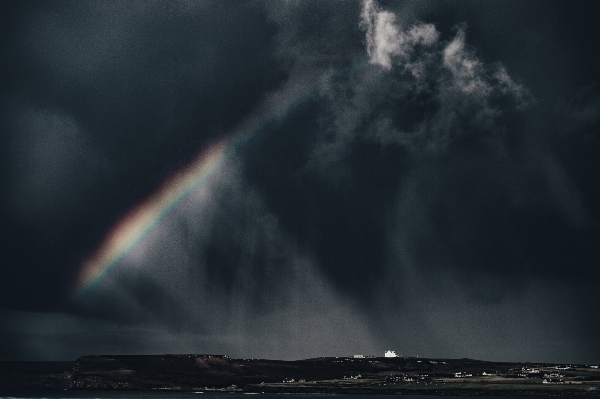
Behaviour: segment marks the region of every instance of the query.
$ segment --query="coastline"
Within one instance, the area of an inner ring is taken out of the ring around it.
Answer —
[[[600,397],[600,370],[585,365],[559,365],[544,363],[493,362],[468,359],[434,359],[367,357],[360,358],[350,357],[320,358],[291,361],[256,359],[234,359],[220,355],[184,355],[112,356],[84,356],[73,362],[2,362],[2,376],[0,383],[1,390],[37,389],[70,392],[143,392],[182,393],[191,392],[248,394],[367,395],[494,396],[589,396]]]

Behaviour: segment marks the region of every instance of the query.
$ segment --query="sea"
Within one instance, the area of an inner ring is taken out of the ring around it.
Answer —
[[[66,390],[62,391],[56,390],[27,390],[19,389],[12,391],[0,391],[0,398],[46,398],[57,399],[61,398],[70,399],[108,399],[112,398],[121,399],[191,399],[249,399],[254,396],[252,399],[332,399],[333,396],[337,399],[384,399],[391,395],[369,395],[347,394],[287,394],[283,393],[275,394],[248,393],[182,392],[142,392],[120,391],[82,391]],[[401,395],[403,399],[473,399],[477,398],[484,399],[531,399],[540,398],[540,396],[447,396],[421,395]],[[570,398],[577,399],[583,398],[587,396],[561,396],[560,398]]]

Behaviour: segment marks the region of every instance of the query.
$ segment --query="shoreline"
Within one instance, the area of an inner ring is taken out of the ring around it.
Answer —
[[[284,394],[331,395],[340,394],[363,395],[498,396],[565,396],[600,397],[600,370],[586,365],[560,365],[545,363],[492,362],[469,359],[424,359],[401,357],[342,357],[320,358],[289,361],[261,359],[234,359],[221,355],[165,355],[113,356],[84,356],[73,362],[2,362],[2,376],[0,383],[2,390],[37,389],[67,392],[142,392],[270,394]]]

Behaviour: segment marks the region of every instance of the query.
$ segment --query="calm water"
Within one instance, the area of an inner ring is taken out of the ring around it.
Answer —
[[[101,399],[110,398],[127,399],[125,398],[140,399],[146,398],[151,399],[167,398],[165,399],[186,399],[190,398],[199,399],[252,399],[280,399],[322,399],[335,397],[335,399],[385,399],[392,395],[357,395],[337,394],[333,395],[319,394],[252,394],[230,393],[172,392],[125,392],[103,391],[64,391],[28,390],[15,390],[13,391],[0,391],[0,398],[49,398],[90,399],[97,398]],[[527,399],[540,398],[540,396],[444,396],[422,395],[401,395],[403,399],[470,399],[474,398],[497,399]],[[559,398],[584,398],[576,396],[562,396]]]

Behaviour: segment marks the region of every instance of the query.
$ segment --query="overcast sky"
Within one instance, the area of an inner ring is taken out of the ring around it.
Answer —
[[[70,360],[90,354],[212,353],[232,356],[286,359],[359,354],[382,355],[387,348],[409,356],[599,364],[600,300],[600,58],[598,54],[600,2],[594,1],[187,1],[4,1],[0,7],[1,157],[0,360]],[[201,180],[172,202],[83,295],[78,295],[78,276],[85,264],[150,196],[162,193],[182,170],[213,153],[214,143],[224,143],[226,151]]]

